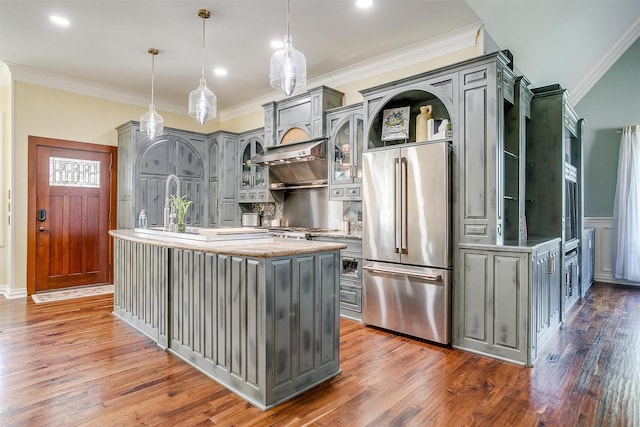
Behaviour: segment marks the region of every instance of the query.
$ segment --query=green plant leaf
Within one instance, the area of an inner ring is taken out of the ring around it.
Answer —
[[[184,218],[189,208],[193,202],[190,200],[188,200],[186,195],[179,197],[172,194],[170,197],[171,205],[175,208],[177,216],[177,220],[179,224],[184,223]]]

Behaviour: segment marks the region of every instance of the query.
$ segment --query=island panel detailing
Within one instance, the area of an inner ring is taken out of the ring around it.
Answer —
[[[168,347],[167,314],[169,273],[167,268],[169,256],[169,249],[161,246],[154,246],[121,239],[114,239],[114,283],[118,285],[114,287],[114,314],[132,325],[153,339],[163,348]]]
[[[116,239],[116,260],[130,264],[126,267],[119,266],[116,281],[117,306],[114,313],[144,332],[143,325],[131,316],[132,302],[141,298],[162,307],[162,297],[168,310],[162,319],[160,309],[157,323],[170,326],[168,333],[168,349],[223,385],[263,410],[277,405],[334,376],[339,373],[339,249],[345,246],[326,243],[306,242],[309,246],[318,245],[314,252],[298,253],[293,248],[290,256],[257,257],[220,253],[177,247],[175,243],[168,243],[171,248]],[[129,292],[127,287],[134,287],[139,277],[146,277],[154,270],[162,271],[168,276],[168,292],[161,297],[153,293]],[[168,264],[147,264],[153,257],[131,262],[137,251],[168,250]],[[297,240],[287,241],[292,248],[299,247]],[[278,238],[271,246],[286,244]],[[160,332],[147,335],[157,340]]]

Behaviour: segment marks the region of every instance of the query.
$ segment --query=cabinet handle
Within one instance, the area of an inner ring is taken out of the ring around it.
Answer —
[[[555,272],[556,268],[556,260],[555,256],[549,258],[548,267],[548,274],[552,274]]]

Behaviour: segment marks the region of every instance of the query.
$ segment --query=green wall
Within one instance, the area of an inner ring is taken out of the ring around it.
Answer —
[[[583,135],[584,165],[584,190],[585,194],[584,213],[585,217],[612,217],[617,175],[618,155],[621,135],[615,131],[626,125],[640,124],[640,40],[638,38],[575,107],[576,111],[586,122]]]

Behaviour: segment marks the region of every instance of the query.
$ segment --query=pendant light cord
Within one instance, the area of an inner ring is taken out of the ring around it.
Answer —
[[[151,92],[151,104],[154,105],[154,73],[155,55],[156,54],[152,53],[152,72],[151,81],[152,85]]]
[[[206,19],[203,15],[202,20],[202,53],[201,57],[202,69],[201,78],[204,79],[205,73],[205,21]]]
[[[289,29],[290,23],[290,0],[287,0],[287,38],[291,37],[290,36],[290,27]]]

